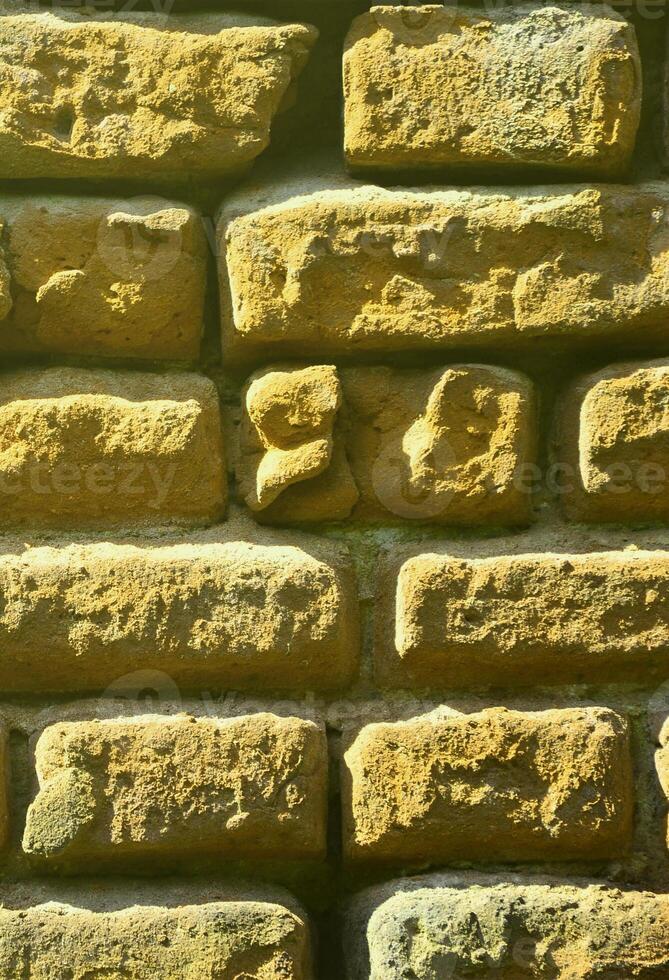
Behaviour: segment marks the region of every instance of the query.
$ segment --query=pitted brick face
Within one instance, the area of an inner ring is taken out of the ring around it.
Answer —
[[[343,769],[345,850],[349,860],[378,862],[478,860],[572,860],[584,856],[603,859],[624,852],[630,843],[632,827],[632,772],[627,721],[608,709],[586,708],[527,713],[491,708],[477,714],[372,724],[362,729],[346,752]]]
[[[173,521],[191,524],[211,523],[223,515],[226,499],[222,432],[217,390],[209,379],[193,374],[156,374],[86,369],[50,368],[18,371],[0,376],[0,496],[3,526],[67,527],[152,524]]]
[[[666,521],[669,512],[669,361],[663,360],[617,364],[592,375],[582,376],[565,392],[556,417],[555,456],[564,469],[562,501],[566,515],[572,519],[608,522],[656,520]]]
[[[312,541],[267,545],[236,541],[182,542],[174,545],[150,546],[145,540],[142,545],[92,544],[34,548],[0,556],[0,683],[4,690],[24,693],[97,691],[108,687],[122,693],[124,677],[142,671],[164,677],[160,687],[178,695],[180,690],[228,684],[244,690],[295,692],[344,688],[352,679],[360,656],[356,583],[351,561],[340,549],[326,546],[314,549]]]
[[[435,874],[381,885],[363,892],[350,910],[345,934],[351,980],[402,980],[412,974],[422,980],[440,975],[441,971],[484,976],[549,976],[551,971],[574,980],[592,980],[604,976],[626,978],[665,973],[669,967],[669,900],[667,896],[603,886],[599,883],[542,883],[477,876],[472,880],[458,874]]]
[[[523,166],[611,178],[624,173],[633,151],[641,110],[641,66],[634,28],[607,7],[591,4],[553,4],[548,7],[523,3],[483,12],[446,6],[374,7],[354,20],[344,51],[345,149],[347,163],[354,169],[393,171],[446,167],[463,172],[489,167],[501,175]]]
[[[669,581],[669,556],[663,550],[645,551],[638,550],[577,554],[571,553],[515,554],[479,557],[433,552],[413,554],[404,561],[388,558],[378,580],[379,600],[375,621],[375,658],[378,681],[399,687],[408,686],[442,688],[487,682],[526,688],[547,682],[598,681],[662,678],[668,673],[669,619],[665,596]]]
[[[311,175],[307,180],[267,178],[232,194],[222,205],[218,232],[223,346],[228,364],[266,362],[284,357],[379,357],[472,347],[492,355],[500,348],[549,354],[554,349],[579,351],[584,341],[607,348],[610,342],[662,342],[669,303],[668,265],[669,194],[665,183],[474,188],[376,186],[335,176],[331,179]]]
[[[64,904],[46,903],[25,909],[0,909],[0,969],[5,980],[20,980],[25,962],[30,964],[31,976],[39,979],[61,975],[64,962],[75,980],[91,977],[91,962],[96,964],[93,969],[104,977],[123,976],[131,969],[134,980],[151,980],[159,975],[164,980],[182,980],[183,976],[202,977],[215,975],[225,980],[242,980],[248,976],[264,980],[309,980],[311,975],[309,930],[303,913],[271,899],[239,896],[230,900],[168,907],[155,904],[116,909],[112,911],[94,910]]]
[[[0,217],[4,238],[0,268],[0,352],[7,354],[80,355],[162,361],[193,362],[199,356],[205,303],[207,244],[201,216],[191,207],[164,198],[144,196],[121,200],[113,197],[17,196],[0,197]]]
[[[326,812],[326,748],[323,732],[312,722],[260,714],[224,721],[183,717],[58,724],[47,728],[36,745],[36,767],[41,789],[29,809],[23,843],[26,853],[41,859],[80,868],[109,862],[122,864],[150,856],[168,865],[170,859],[199,854],[265,859],[318,857],[323,853]]]
[[[82,16],[72,12],[4,13],[0,21],[0,72],[4,95],[1,104],[0,140],[4,149],[0,172],[1,177],[162,178],[181,172],[214,177],[242,171],[268,144],[270,123],[308,57],[317,32],[301,24],[287,25],[243,15],[163,16],[131,13],[128,17]]]

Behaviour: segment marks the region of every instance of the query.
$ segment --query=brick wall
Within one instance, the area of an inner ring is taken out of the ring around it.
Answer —
[[[242,0],[232,13],[223,2],[5,3],[0,31],[0,980],[397,980],[669,978],[669,156],[664,2],[446,5],[369,7],[360,0]]]

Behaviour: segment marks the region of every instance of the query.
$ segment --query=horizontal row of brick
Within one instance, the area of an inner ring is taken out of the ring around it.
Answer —
[[[666,977],[669,966],[669,896],[623,889],[604,883],[566,883],[560,880],[439,874],[398,880],[363,891],[349,903],[342,920],[347,980],[397,980],[476,975],[542,976],[554,972],[578,980],[599,978]],[[31,905],[6,897],[0,912],[0,969],[5,980],[23,980],[27,963],[33,977],[57,977],[67,968],[77,978],[91,975],[90,963],[101,976],[123,976],[131,969],[134,980],[219,977],[223,980],[287,978],[294,980],[312,980],[315,932],[301,906],[281,888],[184,886],[176,895],[161,894],[135,881],[125,890],[99,886],[87,894],[48,892]]]
[[[522,166],[609,178],[624,172],[634,148],[641,108],[642,70],[634,27],[607,6],[571,3],[525,4],[487,10],[443,7],[375,7],[355,20],[344,45],[345,156],[350,167],[399,171],[439,167],[492,166],[513,172]],[[267,147],[272,119],[285,104],[318,36],[313,27],[239,15],[86,14],[6,11],[0,20],[0,70],[6,81],[1,102],[3,155],[0,177],[156,177],[178,173],[217,176],[238,173]],[[128,98],[117,98],[122,86]],[[46,58],[53,70],[43,70]]]
[[[102,690],[126,674],[142,669],[165,672],[184,690],[214,684],[238,690],[322,691],[346,688],[358,673],[361,647],[356,580],[351,559],[344,548],[302,536],[262,537],[260,541],[226,539],[216,531],[175,544],[154,542],[71,544],[13,548],[0,555],[0,690],[10,693]],[[487,548],[452,544],[396,548],[381,563],[375,583],[365,584],[376,593],[374,658],[377,684],[415,689],[622,681],[657,681],[669,677],[669,552],[653,549],[538,553],[531,535],[504,551],[494,540]]]
[[[70,872],[110,867],[160,865],[205,855],[235,860],[296,860],[325,858],[328,799],[328,747],[324,725],[307,719],[259,713],[224,719],[186,715],[143,715],[47,724],[33,746],[38,789],[26,815],[21,848],[37,865]],[[618,859],[632,845],[635,787],[627,718],[607,707],[574,707],[524,712],[497,707],[467,715],[442,707],[408,720],[345,727],[341,784],[344,859],[354,863],[445,862],[463,860],[520,862]],[[669,795],[669,725],[665,725],[656,757],[659,780]],[[6,797],[1,806],[3,838],[7,839],[9,806]],[[10,784],[5,770],[2,787]]]
[[[550,879],[517,877],[507,879],[475,875],[439,874],[393,881],[361,893],[348,909],[343,940],[347,959],[347,980],[433,980],[451,977],[558,977],[573,980],[664,978],[669,974],[669,896],[629,890],[583,881],[576,885]]]
[[[534,387],[527,377],[510,369],[481,365],[453,365],[437,370],[321,366],[267,369],[254,375],[241,397],[241,427],[225,439],[217,388],[207,377],[186,373],[153,374],[99,369],[47,368],[0,372],[0,523],[6,527],[26,525],[60,527],[175,522],[193,525],[212,524],[224,516],[227,499],[226,455],[237,476],[238,494],[261,523],[294,524],[352,518],[375,521],[401,518],[455,524],[519,525],[531,521],[534,491],[544,482],[557,495],[569,519],[602,521],[669,520],[669,453],[666,447],[669,360],[621,364],[582,378],[567,390],[557,408],[551,463],[545,472],[536,464],[539,438]]]
[[[231,366],[286,356],[339,357],[355,354],[443,350],[460,346],[538,349],[537,345],[576,347],[594,340],[663,341],[669,304],[669,190],[666,184],[451,190],[412,190],[372,188],[350,179],[272,173],[271,179],[251,181],[226,199],[215,232],[189,207],[159,198],[2,197],[0,206],[3,234],[0,272],[0,350],[189,361],[197,359],[202,331],[208,245],[218,253],[224,362]]]

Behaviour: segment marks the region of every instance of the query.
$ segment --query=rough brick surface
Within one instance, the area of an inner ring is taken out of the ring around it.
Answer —
[[[291,0],[287,6],[256,0],[234,13],[209,0],[90,0],[89,4],[0,1],[0,980],[331,980],[362,980],[669,980],[669,273],[669,182],[660,157],[668,0],[518,2],[374,7],[337,0]],[[246,888],[246,880],[286,885],[306,910],[284,893]],[[387,882],[392,875],[440,874],[421,884]]]
[[[222,514],[226,497],[221,425],[216,387],[208,379],[194,374],[152,374],[61,368],[27,370],[0,375],[0,495],[3,523],[68,526],[93,523],[131,523],[173,520],[194,523],[211,522]]]
[[[529,879],[510,882],[473,876],[436,875],[393,882],[362,894],[351,909],[347,923],[348,980],[397,980],[468,976],[492,977],[557,976],[576,980],[616,980],[669,975],[669,896],[640,891],[624,890],[602,884],[536,883]]]
[[[223,339],[226,361],[381,352],[442,349],[462,345],[535,345],[539,338],[561,344],[594,338],[661,337],[669,306],[667,235],[669,192],[663,183],[636,186],[559,186],[530,189],[413,190],[366,187],[358,183],[321,179],[251,185],[224,201],[219,228]]]
[[[561,500],[568,516],[581,520],[607,521],[662,520],[669,518],[669,414],[669,360],[615,365],[595,374],[582,377],[566,391],[557,413],[556,458],[563,468]]]
[[[516,860],[602,858],[617,856],[628,846],[632,824],[633,788],[627,725],[621,716],[607,709],[585,708],[526,713],[494,708],[469,716],[415,718],[407,722],[370,724],[361,730],[346,753],[344,764],[344,842],[348,859],[384,861]]]
[[[89,862],[108,864],[151,856],[161,862],[188,855],[207,854],[230,857],[301,858],[321,856],[325,841],[327,750],[323,731],[313,722],[261,713],[230,720],[154,717],[96,722],[66,722],[47,727],[34,750],[40,789],[28,812],[23,842],[24,851],[38,858],[89,868]]]
[[[376,661],[378,680],[402,687],[413,685],[443,688],[491,683],[518,687],[544,683],[661,677],[669,673],[669,615],[664,599],[669,585],[669,557],[664,551],[637,551],[585,554],[525,554],[480,558],[430,552],[387,562],[377,584]]]
[[[288,25],[238,14],[163,17],[149,14],[83,16],[66,11],[6,14],[0,18],[0,78],[2,82],[0,138],[2,177],[141,177],[198,174],[221,175],[240,170],[268,145],[270,124],[306,58],[317,33],[304,25]]]
[[[255,544],[234,541],[184,542],[173,546],[93,544],[84,546],[44,547],[0,556],[0,687],[5,691],[31,692],[96,690],[113,684],[120,689],[123,675],[143,670],[161,671],[179,686],[219,685],[268,690],[313,690],[345,685],[357,665],[359,645],[355,580],[349,563],[337,549],[309,547],[312,543]]]
[[[329,365],[256,372],[245,389],[237,473],[241,496],[260,521],[287,523],[324,520],[397,518],[471,524],[524,522],[530,517],[532,500],[521,479],[523,467],[534,461],[536,438],[535,398],[531,381],[516,371],[482,365],[454,365],[435,371],[380,368],[336,368]]]
[[[196,904],[179,903],[172,907],[133,902],[138,889],[127,888],[128,907],[103,911],[53,901],[24,909],[0,909],[0,972],[5,980],[53,980],[57,977],[85,980],[92,977],[176,980],[206,980],[214,976],[222,980],[308,980],[312,978],[309,933],[304,914],[270,899],[250,897]]]
[[[345,148],[348,164],[355,168],[402,169],[447,166],[458,167],[495,166],[497,175],[524,164],[608,176],[623,172],[634,147],[641,106],[641,67],[634,28],[606,6],[565,4],[549,6],[522,4],[484,11],[428,5],[412,9],[378,6],[356,18],[347,37],[344,56]]]
[[[353,515],[368,519],[386,518],[472,524],[489,523],[520,523],[529,520],[532,500],[519,478],[523,466],[535,460],[536,428],[534,393],[530,380],[518,372],[493,366],[457,364],[439,370],[349,369],[342,372],[346,402],[350,417],[347,453],[361,499]]]
[[[344,519],[349,515],[359,496],[346,456],[339,420],[342,403],[342,386],[338,371],[333,365],[316,365],[308,367],[267,368],[254,374],[244,388],[239,460],[236,469],[240,496],[260,521],[284,523]]]
[[[48,197],[0,197],[0,218],[6,243],[0,251],[0,351],[78,354],[148,359],[194,360],[198,355],[203,324],[207,247],[200,216],[189,207],[156,197],[134,197],[130,199],[66,197],[53,195]]]

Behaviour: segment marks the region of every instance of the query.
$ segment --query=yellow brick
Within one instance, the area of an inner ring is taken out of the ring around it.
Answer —
[[[495,167],[495,176],[527,166],[610,177],[623,173],[634,148],[641,107],[641,64],[633,27],[620,15],[606,7],[566,4],[548,7],[526,3],[482,11],[434,5],[409,8],[378,5],[355,19],[347,38],[344,52],[345,152],[350,167],[389,170],[437,167]]]
[[[186,177],[190,174],[223,175],[244,169],[268,144],[271,119],[281,107],[317,36],[313,28],[239,14],[164,17],[153,14],[118,15],[46,11],[39,13],[4,13],[0,21],[0,78],[2,82],[0,140],[2,177]]]
[[[98,522],[132,524],[172,520],[194,524],[213,521],[223,513],[226,495],[220,413],[216,388],[210,380],[194,374],[150,374],[62,368],[0,374],[0,498],[3,523],[85,527]]]
[[[603,708],[578,708],[526,713],[497,708],[466,716],[429,717],[396,723],[373,723],[362,729],[344,756],[344,837],[346,857],[354,860],[393,861],[504,860],[515,861],[619,858],[629,844],[633,810],[633,785],[627,725],[620,715]]]
[[[408,977],[426,978],[470,976],[547,977],[552,975],[570,980],[597,980],[602,977],[619,978],[665,977],[669,969],[669,895],[615,888],[604,883],[537,882],[514,875],[512,882],[491,876],[458,874],[435,874],[396,881],[369,889],[358,896],[348,914],[345,942],[350,964],[349,980],[404,980]]]
[[[139,899],[143,891],[138,887],[128,888],[125,908],[110,900],[111,909],[88,908],[89,900],[102,891],[98,884],[80,905],[58,900],[29,907],[0,909],[0,972],[4,980],[41,980],[131,977],[135,980],[209,980],[214,976],[223,980],[312,980],[308,924],[300,909],[281,903],[281,893],[246,897],[243,893],[226,900],[198,901],[179,901],[179,895],[152,895],[153,902]],[[170,897],[176,904],[169,908]]]
[[[310,721],[259,714],[227,720],[163,716],[84,722],[65,722],[48,727],[38,739],[35,756],[40,791],[27,812],[23,849],[31,856],[79,870],[151,858],[163,865],[171,860],[199,855],[261,859],[274,858],[291,859],[320,857],[324,851],[327,789],[327,749],[324,731]]]
[[[236,468],[240,495],[262,523],[360,519],[402,519],[473,524],[527,522],[531,512],[531,499],[521,479],[523,465],[534,461],[536,434],[534,391],[528,377],[507,369],[480,365],[454,365],[433,371],[317,365],[306,368],[286,365],[257,372],[244,389],[239,459]]]
[[[568,517],[579,520],[613,522],[656,520],[666,521],[669,517],[669,411],[669,360],[619,364],[580,379],[566,391],[556,410],[557,430],[554,465],[560,500]]]
[[[660,785],[669,803],[669,725],[664,724],[660,736],[660,748],[658,748],[655,755],[656,769]],[[667,847],[669,850],[669,818],[666,819],[666,835]]]
[[[339,551],[324,545],[309,550],[298,543],[256,544],[236,541],[183,542],[173,546],[100,544],[39,547],[0,556],[0,690],[30,692],[99,690],[111,684],[133,683],[134,672],[157,671],[178,687],[223,686],[239,689],[308,690],[344,686],[357,664],[359,646],[356,585],[350,563]]]
[[[568,683],[659,678],[666,676],[669,652],[669,615],[664,598],[669,587],[669,553],[637,550],[579,554],[524,554],[479,558],[427,552],[398,561],[390,559],[379,580],[376,644],[377,678],[396,686],[442,687],[488,683],[513,687],[554,682]]]
[[[541,342],[562,346],[594,338],[633,338],[635,342],[663,339],[669,307],[669,253],[666,246],[669,221],[669,189],[661,183],[626,186],[556,186],[552,188],[385,189],[338,178],[277,178],[254,183],[225,199],[219,223],[223,342],[227,363],[298,357],[330,358],[367,352],[431,351],[466,346],[536,347]]]
[[[156,197],[136,197],[132,199],[41,197],[0,197],[0,220],[7,247],[0,247],[0,352],[33,352],[194,361],[198,356],[202,329],[207,257],[207,246],[201,219],[190,207]]]
[[[522,523],[530,519],[532,500],[520,478],[522,467],[535,459],[536,427],[534,388],[527,376],[505,368],[473,364],[456,364],[432,371],[379,368],[344,369],[341,373],[349,418],[346,445],[347,455],[361,497],[353,516],[366,519],[388,518],[469,524]]]
[[[242,393],[242,419],[240,429],[240,451],[236,466],[239,494],[258,520],[264,523],[292,523],[306,521],[341,520],[348,517],[359,496],[347,459],[340,424],[343,397],[340,373],[334,365],[285,366],[257,371],[248,381]]]

